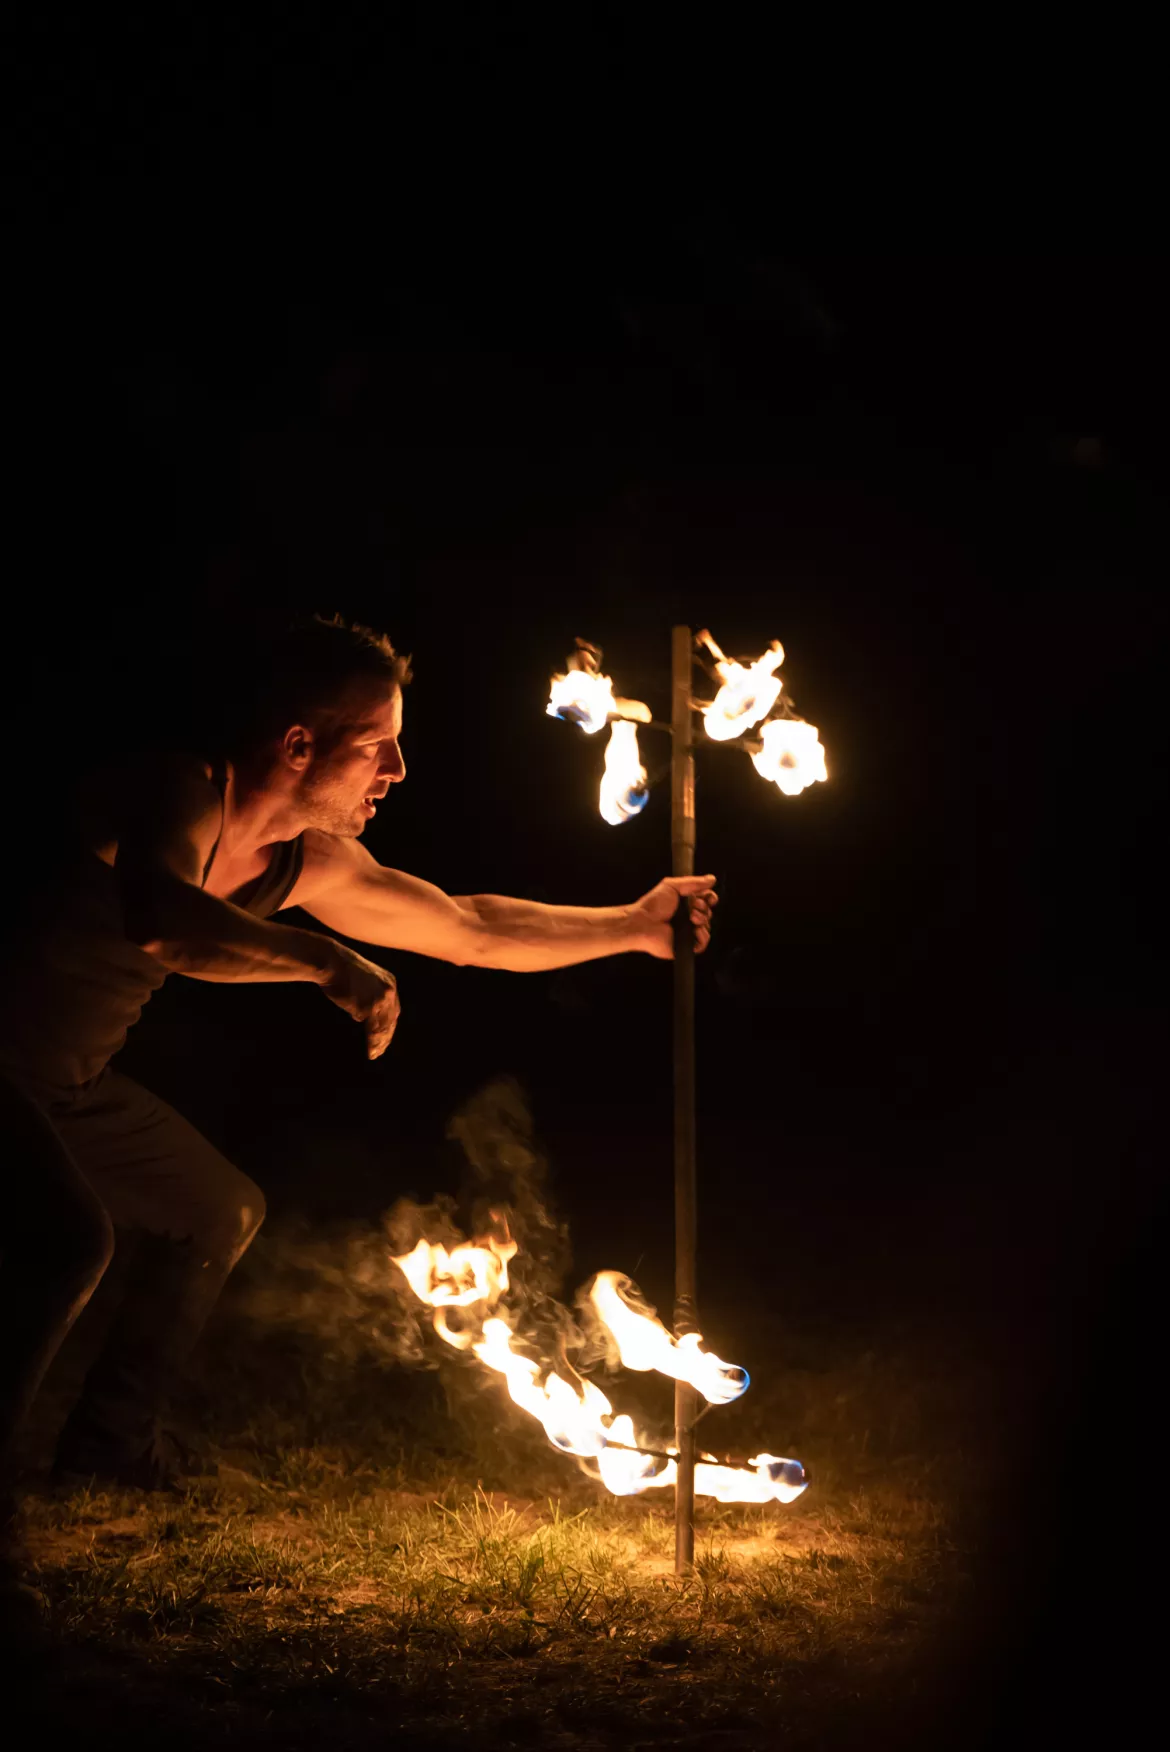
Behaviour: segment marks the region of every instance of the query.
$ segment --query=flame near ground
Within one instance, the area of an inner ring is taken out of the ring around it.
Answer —
[[[624,1496],[675,1484],[677,1461],[659,1444],[640,1439],[630,1415],[617,1414],[599,1387],[563,1363],[573,1380],[527,1355],[501,1305],[509,1289],[508,1266],[518,1247],[508,1236],[448,1247],[421,1239],[410,1253],[394,1257],[416,1297],[434,1310],[433,1327],[445,1344],[474,1355],[482,1365],[503,1377],[512,1400],[540,1423],[553,1447],[572,1455],[614,1495]],[[624,1367],[688,1382],[711,1404],[726,1404],[739,1397],[751,1383],[746,1371],[703,1349],[700,1335],[691,1332],[676,1340],[648,1308],[635,1306],[637,1293],[629,1279],[605,1270],[592,1279],[587,1300]],[[704,1454],[696,1466],[695,1493],[727,1503],[792,1502],[808,1485],[801,1462],[762,1452],[740,1466]]]

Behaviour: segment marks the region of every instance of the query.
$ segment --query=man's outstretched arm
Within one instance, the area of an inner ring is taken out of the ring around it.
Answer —
[[[307,832],[305,870],[290,899],[333,930],[364,943],[405,949],[461,965],[520,971],[553,969],[627,952],[642,952],[666,959],[673,954],[672,920],[680,905],[688,906],[698,951],[706,947],[716,895],[714,877],[668,878],[631,906],[595,908],[550,905],[496,895],[452,896],[418,878],[381,866],[355,841]]]

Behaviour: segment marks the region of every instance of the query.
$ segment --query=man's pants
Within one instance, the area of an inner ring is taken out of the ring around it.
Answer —
[[[225,1159],[179,1114],[125,1076],[108,1070],[87,1090],[41,1104],[0,1075],[0,1201],[0,1459],[6,1460],[47,1368],[113,1257],[116,1233],[137,1239],[124,1300],[58,1443],[57,1462],[67,1470],[108,1475],[136,1462],[151,1448],[167,1389],[185,1363],[226,1278],[255,1235],[266,1209],[260,1189]]]

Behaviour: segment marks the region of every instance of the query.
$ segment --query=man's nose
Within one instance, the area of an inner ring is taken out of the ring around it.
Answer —
[[[390,784],[401,782],[406,777],[406,765],[400,748],[396,744],[392,750],[387,751],[380,765],[380,775],[386,778]]]

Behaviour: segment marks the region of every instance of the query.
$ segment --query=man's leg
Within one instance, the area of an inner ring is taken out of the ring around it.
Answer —
[[[140,1239],[123,1301],[102,1352],[90,1370],[82,1394],[60,1437],[57,1462],[61,1470],[149,1482],[159,1416],[172,1382],[184,1366],[229,1273],[252,1240],[264,1216],[264,1198],[258,1187],[224,1158],[180,1114],[120,1073],[107,1073],[92,1095],[59,1121],[62,1136],[118,1228],[137,1232]]]
[[[113,1253],[114,1233],[109,1217],[72,1160],[46,1115],[22,1089],[0,1075],[0,1312],[0,1645],[10,1655],[40,1623],[36,1597],[22,1582],[22,1544],[15,1489],[17,1439],[41,1381],[62,1341],[103,1275]]]
[[[2,1173],[3,1199],[0,1208],[0,1471],[7,1473],[13,1462],[16,1438],[50,1362],[105,1271],[114,1250],[114,1233],[110,1218],[46,1115],[19,1087],[0,1076],[0,1151],[5,1159]]]

